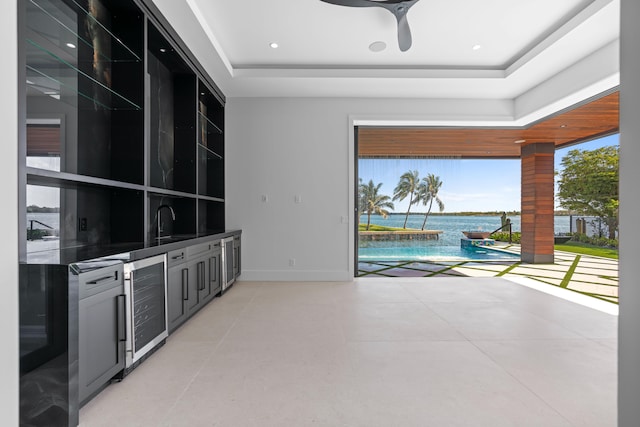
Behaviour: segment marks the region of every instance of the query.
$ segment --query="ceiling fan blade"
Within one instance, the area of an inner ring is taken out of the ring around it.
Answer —
[[[356,7],[372,7],[379,6],[376,1],[366,0],[320,0],[320,1],[331,4],[343,6]]]
[[[382,1],[366,0],[320,0],[326,3],[337,5],[353,7],[382,7],[392,13],[397,18],[398,42],[401,51],[406,51],[412,46],[412,38],[410,28],[407,19],[407,13],[412,6],[420,0],[386,0]]]
[[[407,51],[412,45],[412,37],[406,14],[406,12],[400,16],[396,15],[398,23],[398,41],[400,50],[403,52]]]

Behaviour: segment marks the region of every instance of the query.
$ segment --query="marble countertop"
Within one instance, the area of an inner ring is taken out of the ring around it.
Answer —
[[[227,230],[203,234],[176,235],[169,238],[155,239],[149,243],[141,242],[130,242],[113,244],[80,246],[31,252],[26,255],[26,264],[49,264],[68,265],[78,263],[99,262],[127,262],[146,258],[195,244],[203,243],[211,240],[220,239],[241,234],[241,230]]]

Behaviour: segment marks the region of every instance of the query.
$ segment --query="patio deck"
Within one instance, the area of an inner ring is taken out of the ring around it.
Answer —
[[[358,262],[359,277],[453,277],[457,276],[478,277],[501,277],[518,281],[522,279],[530,279],[541,284],[551,285],[617,304],[618,300],[618,285],[619,281],[617,260],[559,251],[555,251],[555,262],[551,264],[524,264],[520,262],[496,261],[379,261]],[[515,253],[519,253],[520,245],[508,245],[500,248]]]

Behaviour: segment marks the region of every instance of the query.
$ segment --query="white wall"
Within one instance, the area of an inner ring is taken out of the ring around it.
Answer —
[[[616,40],[606,45],[540,84],[517,97],[515,101],[515,115],[520,125],[524,125],[572,106],[587,99],[598,95],[619,85],[620,42]]]
[[[640,52],[638,48],[640,41],[640,27],[637,22],[640,17],[640,3],[636,0],[622,0],[621,61],[621,94],[620,115],[621,129],[620,148],[621,152],[620,165],[620,207],[620,304],[619,327],[619,427],[637,427],[640,423],[640,266],[638,260],[640,253],[640,229],[638,225],[638,217],[640,210],[640,200],[638,186],[640,175],[638,168],[640,161]]]
[[[3,206],[0,210],[0,224],[2,224],[2,237],[0,245],[0,271],[2,271],[2,280],[0,284],[0,323],[1,327],[0,346],[0,415],[3,425],[12,426],[18,425],[18,374],[19,370],[18,347],[18,249],[17,212],[17,159],[18,123],[17,100],[18,71],[17,66],[17,1],[4,2],[0,16],[0,39],[3,43],[3,63],[0,69],[0,126],[2,130],[0,142],[0,184]]]
[[[513,119],[513,103],[508,101],[448,100],[339,99],[333,98],[229,98],[226,111],[226,193],[227,229],[239,228],[243,230],[242,280],[353,280],[353,142],[350,138],[350,121],[384,117],[388,120],[405,119],[446,122],[463,120],[469,122],[476,120],[509,121]],[[262,194],[267,196],[268,202],[261,202]],[[295,203],[295,195],[301,197],[301,203]],[[291,258],[295,258],[295,266],[288,265]],[[342,217],[348,218],[349,224],[342,223]]]

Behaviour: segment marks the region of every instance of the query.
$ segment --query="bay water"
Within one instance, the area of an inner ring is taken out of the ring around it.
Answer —
[[[429,242],[430,245],[450,246],[460,245],[460,239],[464,237],[461,231],[487,231],[492,232],[501,226],[501,220],[500,216],[473,215],[430,215],[424,230],[437,230],[442,231],[438,240]],[[394,214],[387,217],[386,219],[378,215],[371,215],[371,223],[382,226],[402,228],[405,220],[405,215]],[[570,216],[555,216],[555,235],[570,232]],[[424,214],[410,214],[407,223],[407,228],[421,229],[424,219]],[[521,218],[518,214],[513,216],[508,216],[512,224],[512,232],[521,232]],[[361,224],[367,224],[367,215],[362,215],[360,219]]]

